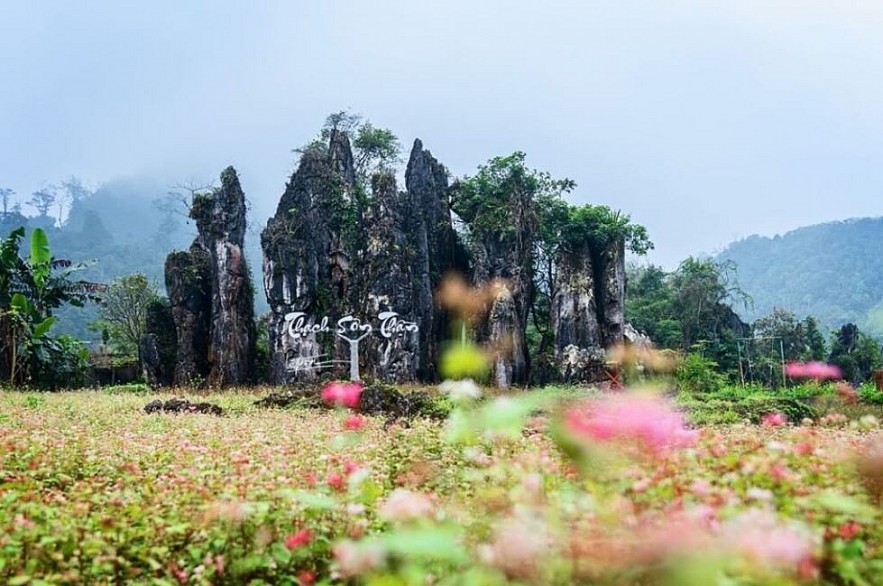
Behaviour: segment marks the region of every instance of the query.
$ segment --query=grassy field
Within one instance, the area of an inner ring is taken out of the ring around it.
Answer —
[[[344,409],[266,410],[252,405],[259,395],[233,392],[202,397],[225,408],[225,416],[146,414],[141,410],[149,400],[171,396],[83,392],[53,394],[0,392],[0,581],[5,584],[301,584],[353,582],[375,584],[699,584],[883,583],[881,509],[874,500],[876,464],[865,455],[864,480],[855,465],[879,438],[877,423],[786,426],[733,425],[705,428],[675,449],[638,429],[635,436],[569,436],[561,431],[575,416],[541,399],[500,397],[456,410],[448,423],[418,419],[407,423],[356,415]]]

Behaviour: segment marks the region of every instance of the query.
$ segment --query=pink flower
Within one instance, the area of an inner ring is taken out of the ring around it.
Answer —
[[[284,544],[287,549],[292,550],[308,544],[312,539],[312,532],[308,529],[302,529],[290,535],[285,539]]]
[[[353,474],[359,470],[360,466],[356,463],[352,461],[347,461],[344,465],[344,473],[348,476]]]
[[[372,544],[370,545],[346,540],[338,543],[333,549],[334,558],[341,576],[347,578],[358,576],[378,568],[384,564],[386,555],[381,546]]]
[[[848,541],[852,539],[861,531],[862,527],[860,524],[854,521],[849,521],[842,524],[841,525],[838,530],[840,537],[846,541]]]
[[[778,413],[770,413],[763,416],[761,423],[765,426],[773,427],[782,426],[787,424],[788,420],[787,416],[782,413],[776,412]]]
[[[351,409],[357,408],[359,403],[359,399],[363,389],[361,382],[346,383],[340,382],[335,382],[327,385],[323,390],[322,395],[322,399],[328,403],[339,404]]]
[[[332,472],[327,475],[326,481],[329,486],[336,491],[341,492],[346,488],[346,482],[343,475],[336,472]]]
[[[698,431],[690,430],[685,427],[683,416],[662,399],[650,396],[631,394],[623,394],[604,398],[570,410],[565,416],[565,426],[577,438],[594,442],[629,441],[636,441],[647,450],[658,453],[674,447],[686,447],[694,445],[698,437]]]
[[[315,573],[306,570],[299,573],[297,577],[300,586],[311,586],[315,584],[316,578]]]
[[[391,521],[404,522],[425,517],[431,513],[433,508],[432,502],[427,496],[410,491],[406,489],[399,488],[394,490],[378,510],[378,516],[386,520]]]
[[[360,416],[356,414],[350,414],[344,421],[344,429],[350,431],[357,431],[362,429],[365,424],[365,420]]]
[[[485,561],[497,567],[510,578],[522,579],[538,583],[537,579],[541,571],[543,562],[547,558],[552,546],[552,538],[547,529],[540,521],[524,516],[519,516],[501,522],[494,533],[492,542],[481,547],[480,554]]]
[[[749,510],[728,522],[721,533],[724,544],[738,551],[753,562],[769,567],[789,568],[797,571],[808,561],[813,559],[815,543],[813,534],[805,527],[796,523],[785,524],[779,521],[773,513],[762,510]]]
[[[836,380],[842,377],[840,369],[836,366],[817,361],[812,361],[807,363],[801,363],[797,362],[786,364],[785,371],[790,378],[803,378],[821,380]]]

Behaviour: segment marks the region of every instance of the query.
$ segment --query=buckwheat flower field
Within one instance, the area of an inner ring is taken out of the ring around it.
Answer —
[[[465,382],[462,389],[447,385],[455,406],[447,420],[378,418],[356,412],[359,388],[342,384],[323,393],[332,408],[257,409],[254,394],[232,392],[210,396],[226,414],[144,414],[145,396],[96,392],[42,394],[0,393],[0,582],[11,585],[80,584],[552,584],[883,584],[880,495],[883,490],[883,446],[876,421],[789,424],[777,421],[691,429],[665,399],[633,391],[595,399],[550,400],[547,393],[526,393],[478,399],[478,387]]]

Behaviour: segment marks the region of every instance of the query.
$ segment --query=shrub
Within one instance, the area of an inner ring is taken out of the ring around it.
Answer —
[[[713,392],[726,383],[726,377],[718,371],[717,363],[697,353],[690,353],[683,359],[676,372],[679,388],[685,391],[693,393],[702,393]]]
[[[149,385],[142,383],[130,383],[126,384],[121,384],[102,387],[104,392],[110,394],[145,394],[150,393],[154,390]]]

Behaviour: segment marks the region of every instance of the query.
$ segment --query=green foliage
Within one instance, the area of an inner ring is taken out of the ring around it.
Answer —
[[[352,144],[354,152],[354,162],[357,173],[363,177],[368,177],[378,172],[392,170],[400,160],[401,146],[396,136],[388,129],[374,127],[368,120],[357,127]]]
[[[883,405],[883,390],[878,390],[873,383],[864,383],[858,387],[858,392],[862,402],[875,405]]]
[[[658,347],[690,352],[699,346],[703,355],[717,364],[726,375],[732,378],[738,378],[738,339],[748,334],[747,326],[741,322],[731,306],[734,300],[749,301],[734,279],[733,266],[690,257],[681,263],[677,270],[668,273],[656,266],[632,267],[628,270],[625,309],[626,320],[639,330],[647,334]]]
[[[88,359],[89,351],[87,347],[74,337],[66,335],[60,335],[56,337],[43,336],[37,338],[35,334],[32,350],[36,358],[32,373],[34,383],[37,387],[49,390],[68,389],[79,389],[87,383],[90,366]]]
[[[140,341],[146,332],[148,307],[160,297],[155,285],[143,274],[137,273],[115,279],[101,296],[99,318],[91,326],[94,330],[106,332],[113,351],[137,357]]]
[[[575,182],[569,179],[555,180],[547,173],[530,169],[525,166],[525,152],[516,152],[507,156],[495,157],[480,167],[475,176],[465,177],[456,184],[452,194],[451,208],[468,225],[473,237],[479,240],[486,238],[501,239],[514,237],[519,232],[533,240],[537,235],[537,227],[541,220],[561,210],[560,197],[575,188]]]
[[[48,238],[44,230],[37,228],[31,232],[28,258],[20,258],[21,241],[25,233],[24,228],[16,228],[0,245],[0,341],[2,345],[0,373],[12,385],[28,383],[47,388],[69,387],[82,384],[85,371],[85,349],[74,339],[64,336],[52,337],[49,333],[57,319],[51,312],[66,303],[80,305],[92,298],[95,285],[81,281],[75,282],[70,279],[70,274],[79,268],[68,261],[54,260],[50,252]]]
[[[128,383],[124,384],[106,386],[101,389],[104,393],[111,394],[148,394],[154,392],[149,385],[142,383]]]
[[[809,399],[772,393],[765,389],[757,387],[725,386],[711,392],[689,395],[681,395],[678,400],[681,407],[685,409],[688,419],[695,425],[712,425],[733,423],[746,420],[758,425],[766,414],[781,413],[786,415],[789,422],[798,424],[805,419],[816,419],[819,415]]]
[[[874,370],[883,367],[883,354],[879,343],[873,338],[860,331],[856,325],[850,323],[842,326],[832,337],[831,350],[828,361],[840,368],[844,379],[848,380],[854,383],[861,383],[869,379]]]
[[[726,377],[718,371],[718,364],[699,353],[695,352],[686,355],[679,365],[676,373],[679,389],[693,394],[698,393],[714,392],[726,382]]]
[[[624,241],[627,249],[638,255],[643,255],[653,249],[653,243],[650,241],[645,226],[631,223],[629,215],[602,205],[567,206],[567,219],[560,227],[560,242],[565,250],[578,249],[587,242],[601,251],[615,241]]]

